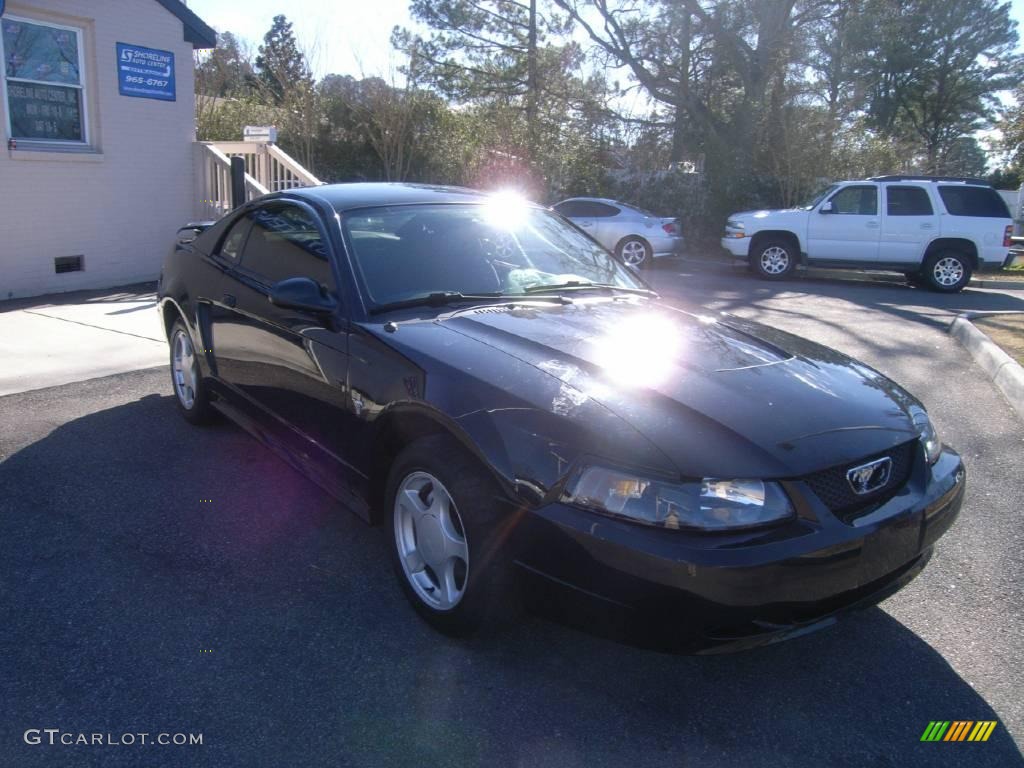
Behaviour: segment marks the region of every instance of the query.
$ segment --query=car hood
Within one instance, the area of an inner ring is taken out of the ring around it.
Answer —
[[[806,218],[810,212],[803,209],[795,208],[790,209],[769,209],[746,211],[732,214],[727,218],[735,220],[756,221],[770,218],[774,220],[783,219],[793,219]]]
[[[687,476],[722,476],[795,477],[882,451],[917,437],[907,410],[918,401],[893,382],[872,369],[836,351],[769,327],[726,316],[701,316],[652,300],[599,298],[562,306],[492,307],[453,313],[437,320],[437,325],[499,350],[558,379],[561,387],[547,409],[572,419],[562,406],[593,400],[606,407],[651,441]],[[608,457],[628,462],[629,456]]]

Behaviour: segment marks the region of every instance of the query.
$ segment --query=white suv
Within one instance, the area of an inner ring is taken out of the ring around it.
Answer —
[[[922,283],[936,291],[955,292],[967,285],[973,271],[995,271],[1008,264],[1013,222],[1004,200],[990,185],[976,179],[920,176],[882,176],[860,181],[846,181],[833,184],[806,206],[789,210],[769,210],[738,213],[729,217],[721,245],[734,256],[746,259],[754,272],[767,279],[786,277],[800,261],[808,266],[901,271],[913,282]]]

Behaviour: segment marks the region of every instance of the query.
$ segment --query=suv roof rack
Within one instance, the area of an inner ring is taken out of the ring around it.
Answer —
[[[878,182],[928,181],[931,182],[957,182],[981,185],[987,186],[991,186],[988,182],[982,179],[969,177],[936,176],[928,175],[886,175],[880,176],[870,177],[866,180]]]

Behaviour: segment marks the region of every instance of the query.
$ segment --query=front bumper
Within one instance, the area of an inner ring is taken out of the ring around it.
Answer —
[[[722,237],[720,241],[723,248],[725,250],[735,257],[744,258],[748,256],[749,251],[750,237]]]
[[[541,602],[552,602],[562,614],[581,608],[587,626],[608,619],[608,628],[628,627],[630,636],[640,635],[643,643],[681,651],[731,650],[770,643],[825,626],[847,611],[877,603],[910,581],[925,566],[935,542],[952,524],[961,508],[965,484],[964,466],[956,453],[946,448],[932,468],[919,459],[909,481],[894,497],[850,523],[841,522],[800,480],[785,484],[797,510],[797,519],[782,526],[735,534],[704,534],[655,529],[616,520],[558,503],[539,508],[525,524],[526,546],[519,562],[528,572]]]

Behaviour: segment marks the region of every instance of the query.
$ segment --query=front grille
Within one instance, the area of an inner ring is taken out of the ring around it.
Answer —
[[[802,479],[828,508],[841,519],[848,521],[887,501],[906,484],[912,471],[915,458],[920,452],[918,439],[885,451],[851,462],[815,473]],[[847,470],[887,456],[892,459],[892,470],[887,484],[867,494],[859,495],[854,492],[847,479]]]

